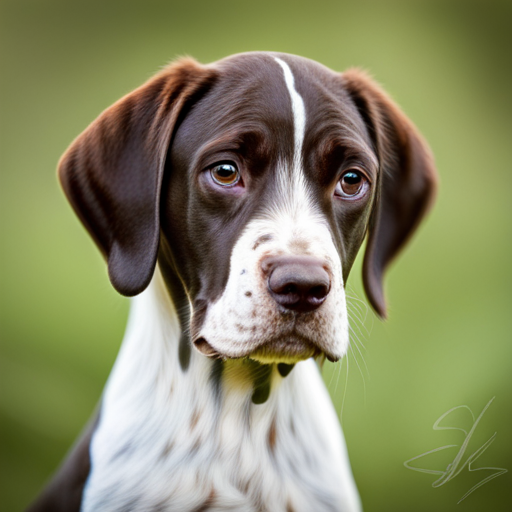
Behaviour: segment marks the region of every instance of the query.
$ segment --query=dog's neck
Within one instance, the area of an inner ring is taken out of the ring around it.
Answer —
[[[287,401],[295,386],[283,386],[284,379],[275,365],[263,365],[247,359],[225,361],[210,359],[190,347],[184,366],[180,346],[183,342],[183,334],[176,310],[158,268],[155,277],[147,290],[133,301],[124,341],[106,390],[105,400],[130,393],[133,398],[142,395],[147,403],[149,396],[159,410],[167,410],[174,407],[175,393],[183,393],[188,397],[187,408],[193,408],[196,400],[208,399],[217,416],[224,417],[229,411],[240,410],[253,416],[250,421],[265,421],[285,396]],[[258,407],[259,403],[269,401],[268,407]],[[270,393],[258,393],[264,386]],[[258,427],[270,426],[263,424]],[[265,410],[265,414],[258,414]]]
[[[272,503],[272,510],[285,510],[289,504],[295,510],[318,510],[319,500],[327,499],[337,504],[356,493],[339,488],[340,482],[350,482],[344,444],[333,408],[316,366],[312,360],[298,363],[289,375],[283,379],[273,364],[271,375],[271,391],[265,403],[254,404],[254,366],[250,363],[233,361],[222,366],[193,350],[186,371],[180,366],[178,351],[181,332],[177,314],[158,271],[149,288],[133,300],[125,339],[104,393],[99,425],[91,446],[91,475],[85,489],[84,510],[95,510],[106,498],[129,506],[129,499],[143,499],[141,509],[150,510],[162,496],[167,496],[170,509],[191,510],[207,503],[236,504],[234,510],[252,510],[255,503]]]

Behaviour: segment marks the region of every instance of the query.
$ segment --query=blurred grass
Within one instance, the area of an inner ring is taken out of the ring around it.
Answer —
[[[497,396],[480,425],[482,442],[498,431],[497,439],[481,459],[482,465],[512,468],[512,428],[511,259],[511,94],[512,4],[508,1],[362,1],[270,2],[201,1],[91,2],[4,0],[0,2],[0,45],[1,271],[0,429],[2,434],[0,510],[19,510],[32,499],[64,455],[97,403],[122,338],[128,303],[110,288],[102,260],[63,198],[54,175],[57,160],[73,138],[107,106],[138,85],[173,57],[188,54],[205,63],[242,50],[276,50],[304,55],[339,71],[356,64],[369,70],[411,117],[433,147],[441,177],[441,189],[436,207],[419,234],[391,270],[387,280],[391,319],[384,325],[370,315],[365,323],[372,332],[362,336],[366,349],[349,356],[349,375],[346,381],[346,365],[327,365],[324,373],[339,412],[343,404],[343,423],[355,475],[366,511],[453,511],[459,498],[479,480],[466,472],[439,489],[430,487],[434,477],[405,470],[402,462],[425,451],[461,440],[452,433],[432,431],[432,424],[443,413],[456,405],[467,404],[477,415],[492,396]],[[509,510],[511,499],[510,472],[478,490],[458,506],[466,511]],[[351,294],[362,298],[359,261],[351,275]]]

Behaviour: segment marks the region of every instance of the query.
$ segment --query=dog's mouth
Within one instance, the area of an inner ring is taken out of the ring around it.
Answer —
[[[235,359],[248,358],[263,364],[280,363],[293,364],[313,357],[315,358],[323,356],[332,362],[338,361],[341,357],[321,349],[316,343],[302,336],[295,334],[291,334],[286,336],[281,336],[259,345],[247,349],[229,353],[223,353],[210,344],[204,337],[200,337],[194,340],[194,345],[199,352],[208,357],[214,359]]]

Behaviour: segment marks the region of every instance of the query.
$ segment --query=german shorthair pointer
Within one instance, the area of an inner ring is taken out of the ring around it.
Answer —
[[[108,262],[109,277],[117,292],[134,298],[124,342],[107,384],[97,416],[31,511],[247,511],[292,512],[356,511],[361,509],[340,427],[314,359],[337,361],[345,355],[349,342],[345,284],[362,240],[368,236],[363,272],[365,291],[372,306],[382,318],[386,313],[382,284],[384,270],[420,222],[435,195],[436,175],[429,149],[411,122],[369,77],[357,69],[338,74],[308,59],[285,54],[260,52],[236,55],[204,67],[190,58],[177,61],[109,108],[76,139],[60,161],[59,176],[67,198]]]

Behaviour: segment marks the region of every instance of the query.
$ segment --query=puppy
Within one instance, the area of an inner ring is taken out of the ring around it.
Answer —
[[[436,175],[430,150],[409,120],[370,77],[355,69],[339,74],[305,58],[277,53],[239,54],[205,66],[187,58],[174,63],[108,109],[74,141],[59,163],[59,175],[66,196],[108,263],[109,277],[117,292],[134,297],[126,335],[94,420],[46,491],[30,510],[136,511],[355,511],[361,509],[339,423],[313,358],[339,361],[349,345],[345,284],[359,248],[367,236],[363,275],[366,296],[380,317],[387,316],[382,284],[384,271],[418,225],[435,196]]]

